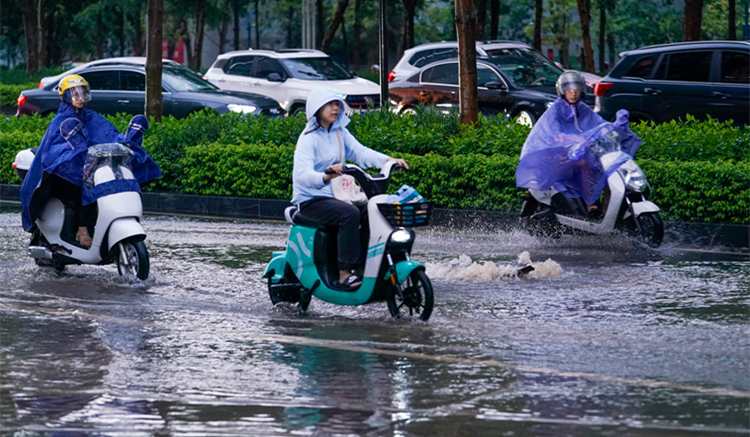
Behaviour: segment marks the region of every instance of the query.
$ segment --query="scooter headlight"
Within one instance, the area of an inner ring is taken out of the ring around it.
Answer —
[[[649,190],[649,186],[644,171],[634,162],[631,161],[622,165],[618,170],[622,176],[627,190],[635,192],[643,193]]]
[[[406,248],[410,247],[413,243],[414,239],[414,232],[406,229],[400,228],[391,233],[388,239],[388,247],[397,248]]]

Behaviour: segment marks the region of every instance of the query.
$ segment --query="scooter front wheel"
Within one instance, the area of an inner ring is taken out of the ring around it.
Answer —
[[[137,277],[142,280],[146,280],[148,278],[150,266],[148,252],[143,241],[124,240],[116,245],[117,248],[115,256],[119,274],[123,276]]]
[[[664,234],[664,225],[663,221],[658,213],[643,213],[637,217],[638,222],[637,226],[634,225],[633,233],[638,240],[643,242],[653,248],[659,247],[662,242]]]
[[[413,270],[401,285],[391,287],[386,299],[389,310],[391,314],[394,318],[400,318],[407,316],[406,311],[410,317],[418,316],[422,321],[427,321],[431,315],[434,303],[434,298],[432,285],[423,270]]]

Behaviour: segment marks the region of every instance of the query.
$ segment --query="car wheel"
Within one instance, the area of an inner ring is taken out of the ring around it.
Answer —
[[[400,115],[408,115],[413,116],[417,114],[416,108],[412,107],[405,107],[400,111]]]
[[[305,116],[305,107],[302,105],[298,105],[294,107],[293,107],[291,111],[291,115],[294,117],[298,117],[300,115]]]
[[[536,119],[532,113],[526,110],[522,110],[517,113],[516,118],[517,123],[530,127],[533,127],[536,121]]]

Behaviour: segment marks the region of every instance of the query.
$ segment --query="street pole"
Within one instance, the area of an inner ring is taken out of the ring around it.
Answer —
[[[380,5],[379,28],[379,70],[381,90],[380,97],[380,102],[381,110],[386,110],[389,106],[388,73],[388,53],[386,16],[387,8],[387,0],[379,0]]]

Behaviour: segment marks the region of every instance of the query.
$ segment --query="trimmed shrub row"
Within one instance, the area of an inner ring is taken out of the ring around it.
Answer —
[[[654,190],[652,200],[662,208],[665,218],[676,220],[750,224],[750,163],[726,161],[713,162],[691,162],[640,160]],[[444,157],[435,154],[419,155],[402,155],[414,170],[395,174],[392,185],[392,191],[405,183],[414,187],[424,196],[443,208],[515,211],[520,209],[522,190],[515,187],[515,171],[519,157],[473,154]],[[292,192],[291,176],[294,147],[268,144],[250,145],[245,144],[231,145],[210,144],[189,148],[181,165],[183,174],[180,183],[186,193],[195,194],[290,199]]]
[[[28,84],[12,85],[4,84],[0,84],[0,106],[17,106],[17,100],[21,92],[21,91],[35,88],[39,85],[36,83],[26,83]]]

